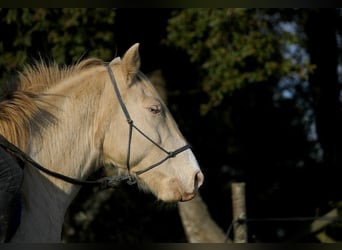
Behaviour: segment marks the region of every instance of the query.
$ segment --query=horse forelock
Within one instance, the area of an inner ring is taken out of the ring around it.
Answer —
[[[10,85],[5,95],[1,98],[0,107],[0,133],[10,141],[24,150],[26,150],[31,136],[35,136],[40,134],[41,129],[54,122],[56,120],[50,111],[52,106],[44,101],[44,92],[56,85],[63,80],[80,73],[84,70],[103,64],[102,60],[95,58],[91,58],[80,61],[76,65],[60,67],[57,63],[53,62],[47,63],[43,61],[37,61],[32,65],[25,66],[22,72],[19,72],[19,77],[16,83]]]

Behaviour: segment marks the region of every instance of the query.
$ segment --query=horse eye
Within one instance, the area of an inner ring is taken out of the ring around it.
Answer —
[[[151,112],[152,114],[156,114],[155,115],[160,113],[161,111],[159,106],[155,105],[151,106],[147,108],[149,112]]]

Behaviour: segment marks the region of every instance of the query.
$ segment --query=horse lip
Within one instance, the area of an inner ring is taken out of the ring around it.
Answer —
[[[192,200],[196,195],[196,192],[192,192],[194,193],[186,193],[181,196],[180,202],[184,202]]]

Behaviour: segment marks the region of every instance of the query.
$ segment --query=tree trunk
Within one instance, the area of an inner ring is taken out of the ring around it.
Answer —
[[[313,99],[315,114],[318,139],[324,152],[324,160],[330,168],[341,164],[342,140],[342,124],[341,107],[339,97],[341,88],[338,82],[338,76],[337,71],[338,59],[337,38],[336,38],[338,23],[340,20],[336,9],[308,10],[308,16],[305,28],[308,39],[308,50],[310,57],[311,63],[317,66],[309,78]]]
[[[323,151],[323,160],[318,169],[316,177],[321,187],[317,197],[317,202],[321,199],[326,201],[337,200],[341,198],[336,191],[341,189],[342,185],[339,174],[342,163],[342,118],[340,97],[341,87],[338,81],[337,67],[338,63],[337,34],[338,24],[341,20],[336,9],[311,9],[307,11],[307,20],[305,25],[305,29],[308,40],[308,50],[311,62],[316,66],[315,70],[309,77],[310,87],[312,94],[314,116],[316,123],[316,129],[318,141]]]
[[[232,189],[232,193],[233,215],[233,221],[237,221],[240,219],[246,219],[246,214],[245,193],[245,183],[232,183],[231,187]],[[234,223],[234,242],[237,243],[246,243],[248,242],[247,229],[247,224],[245,223]]]
[[[193,200],[186,202],[178,203],[178,208],[182,222],[187,238],[188,242],[193,243],[225,243],[225,235],[221,228],[214,222],[209,213],[207,208],[200,195],[198,194]],[[228,243],[232,241],[228,239]]]

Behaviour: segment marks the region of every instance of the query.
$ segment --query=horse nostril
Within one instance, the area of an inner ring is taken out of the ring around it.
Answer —
[[[200,171],[198,172],[197,172],[194,178],[194,186],[195,190],[197,189],[202,185],[204,177],[202,173]]]

